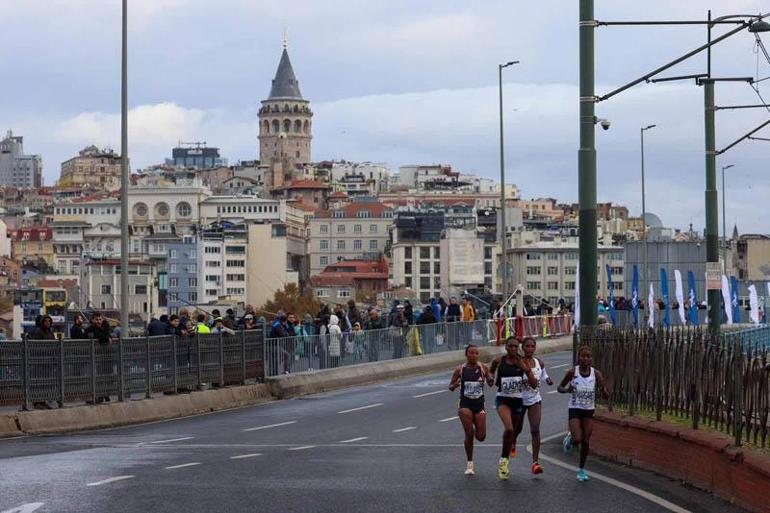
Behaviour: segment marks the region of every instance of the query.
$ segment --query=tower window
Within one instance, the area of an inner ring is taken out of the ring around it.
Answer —
[[[272,121],[273,129],[273,133],[277,134],[278,133],[280,132],[280,124],[279,120],[275,119]]]

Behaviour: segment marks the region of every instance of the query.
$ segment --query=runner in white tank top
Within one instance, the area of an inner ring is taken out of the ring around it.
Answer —
[[[577,477],[581,482],[590,479],[584,469],[589,450],[589,444],[593,427],[593,421],[597,391],[605,396],[609,396],[604,378],[601,372],[591,366],[592,362],[591,348],[583,345],[578,352],[578,366],[568,371],[557,389],[560,393],[571,393],[569,403],[569,424],[570,432],[563,441],[564,452],[570,453],[573,445],[580,445],[580,463]]]
[[[526,382],[523,391],[523,403],[529,422],[532,444],[532,459],[531,472],[534,474],[539,474],[543,472],[543,467],[539,463],[540,437],[540,426],[542,414],[542,398],[540,392],[540,387],[544,381],[548,386],[552,386],[553,382],[549,377],[542,361],[534,356],[536,349],[536,342],[534,338],[530,337],[525,337],[522,344],[524,352],[524,356],[523,360],[530,366],[537,381],[537,387],[532,387]]]

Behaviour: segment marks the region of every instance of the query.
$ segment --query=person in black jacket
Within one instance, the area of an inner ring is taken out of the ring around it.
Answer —
[[[437,322],[435,315],[431,306],[429,305],[424,308],[423,312],[418,319],[416,324],[419,325],[433,324]]]
[[[29,339],[32,340],[55,340],[56,338],[52,330],[52,318],[48,315],[42,316],[39,325],[31,333]]]
[[[111,329],[108,321],[104,318],[100,312],[94,312],[91,318],[91,322],[85,333],[88,338],[96,340],[99,346],[97,353],[101,358],[97,369],[98,374],[105,376],[111,376],[115,374],[115,369],[113,363],[113,357],[111,345],[111,336],[110,338]],[[97,398],[97,404],[105,401],[110,402],[110,395],[105,395]]]
[[[147,328],[147,332],[148,336],[158,336],[165,335],[167,331],[168,327],[168,316],[164,314],[165,315],[161,315],[159,319],[152,318]]]
[[[81,314],[76,314],[74,318],[72,327],[70,329],[70,338],[76,340],[88,339],[85,333],[84,325],[85,319]]]

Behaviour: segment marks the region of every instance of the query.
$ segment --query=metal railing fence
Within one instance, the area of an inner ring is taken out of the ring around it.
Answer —
[[[688,419],[693,429],[705,425],[733,436],[736,446],[745,440],[762,447],[769,446],[770,362],[768,358],[770,331],[768,327],[725,332],[714,338],[707,329],[689,328],[639,330],[602,326],[580,328],[579,337],[580,344],[592,347],[593,366],[602,371],[608,379],[610,395],[608,402],[609,408],[620,407],[632,415],[640,411],[654,412],[659,421],[664,415]]]
[[[299,372],[347,366],[362,363],[380,361],[460,349],[471,343],[478,345],[494,344],[496,340],[495,322],[482,320],[469,322],[440,323],[349,332],[338,335],[323,334],[319,335],[300,335],[292,337],[265,339],[265,376],[276,376],[284,373]]]
[[[116,397],[120,399],[143,393],[146,398],[158,393],[197,389],[204,385],[222,386],[263,379],[263,329],[238,331],[234,335],[222,334],[199,335],[182,338],[171,336],[128,338],[106,345],[93,340],[26,340],[0,342],[0,406],[22,406],[28,409],[39,403],[98,402],[105,398]]]

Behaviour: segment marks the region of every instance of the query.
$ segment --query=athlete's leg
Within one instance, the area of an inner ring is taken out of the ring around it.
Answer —
[[[585,464],[589,451],[589,443],[593,428],[593,418],[581,418],[582,424],[582,441],[580,455],[580,463],[579,465],[581,469],[584,468]]]
[[[538,403],[529,407],[527,411],[529,422],[531,437],[533,462],[537,462],[539,460],[540,440],[540,427],[542,412],[542,404]]]
[[[516,457],[517,449],[517,440],[519,435],[523,429],[524,417],[526,413],[521,406],[519,412],[512,411],[512,423],[514,431],[511,444],[511,450],[510,457]]]
[[[500,405],[497,410],[503,424],[504,429],[501,458],[508,458],[512,445],[514,433],[513,415],[509,406],[505,405]]]
[[[462,408],[458,410],[458,415],[461,421],[465,433],[464,444],[467,461],[469,462],[473,460],[473,445],[474,431],[473,414],[469,408]]]
[[[473,421],[475,429],[475,437],[479,442],[483,442],[486,437],[486,411],[482,411],[473,415]]]
[[[569,428],[572,435],[572,442],[573,446],[581,443],[583,438],[582,433],[582,424],[580,418],[573,418],[569,420]]]

